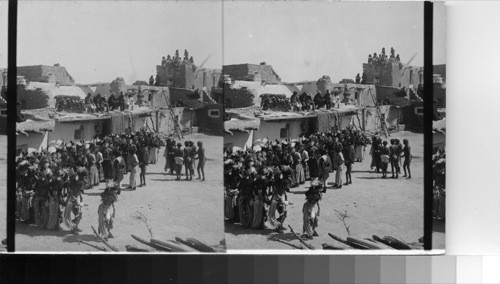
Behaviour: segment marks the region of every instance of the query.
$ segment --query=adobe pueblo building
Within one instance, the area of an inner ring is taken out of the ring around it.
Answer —
[[[185,49],[183,59],[179,55],[179,51],[176,50],[175,55],[171,56],[163,57],[161,64],[156,66],[157,75],[156,76],[156,86],[164,86],[194,90],[203,90],[210,92],[213,87],[218,87],[222,72],[221,69],[214,69],[203,67],[204,63],[208,60],[208,58],[199,66],[196,65],[192,56],[189,56],[189,52]]]

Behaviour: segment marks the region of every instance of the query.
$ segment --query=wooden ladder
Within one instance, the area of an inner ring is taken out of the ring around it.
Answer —
[[[183,139],[183,137],[180,124],[179,123],[172,108],[169,108],[170,113],[174,126],[174,133],[177,134],[177,135],[179,139]]]
[[[371,96],[375,106],[377,110],[377,113],[380,119],[382,129],[384,133],[386,138],[390,136],[386,122],[384,119],[380,109],[379,108],[376,100],[373,93],[372,94],[371,89],[370,87],[368,91]]]

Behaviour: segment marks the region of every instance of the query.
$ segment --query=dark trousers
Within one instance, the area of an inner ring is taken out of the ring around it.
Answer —
[[[146,185],[145,177],[146,171],[146,165],[142,165],[141,167],[140,165],[140,184],[142,184]]]
[[[346,183],[347,183],[351,182],[352,184],[351,170],[352,172],[352,163],[345,163],[346,169]]]

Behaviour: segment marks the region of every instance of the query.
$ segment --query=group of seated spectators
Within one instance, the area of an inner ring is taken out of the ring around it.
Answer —
[[[124,111],[124,110],[133,109],[133,106],[135,103],[133,96],[126,96],[122,91],[118,96],[112,92],[110,97],[106,101],[106,98],[99,93],[93,97],[91,93],[88,93],[84,101],[85,112],[89,113],[100,112],[106,112],[115,110]]]
[[[324,108],[328,110],[332,108],[338,108],[341,103],[347,104],[351,103],[350,94],[346,86],[344,93],[343,94],[343,99],[341,95],[343,93],[333,91],[331,92],[327,89],[323,95],[319,90],[314,97],[310,94],[304,92],[299,96],[297,92],[294,92],[290,99],[293,111],[298,111],[302,110],[305,111],[319,109]]]

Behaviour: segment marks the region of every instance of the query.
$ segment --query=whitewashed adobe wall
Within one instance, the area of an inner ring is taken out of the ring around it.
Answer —
[[[95,120],[91,121],[86,121],[66,122],[62,123],[57,121],[53,132],[49,132],[49,136],[48,139],[49,143],[49,147],[53,145],[57,140],[63,140],[66,142],[75,141],[74,136],[76,130],[83,126],[82,139],[86,141],[93,139],[96,134],[95,127],[96,124],[100,124],[102,122],[99,120]]]
[[[224,133],[224,147],[235,147],[233,146],[239,147],[243,149],[252,147],[254,139],[253,140],[254,135],[254,131],[252,130],[249,132],[234,131],[232,135],[228,133]]]
[[[302,132],[300,126],[302,120],[298,119],[296,120],[270,121],[262,121],[258,131],[255,131],[254,137],[254,141],[258,139],[262,139],[266,138],[272,141],[276,139],[280,141],[285,138],[280,138],[280,133],[281,129],[286,127],[287,123],[290,125],[289,129],[289,139],[298,139]]]

